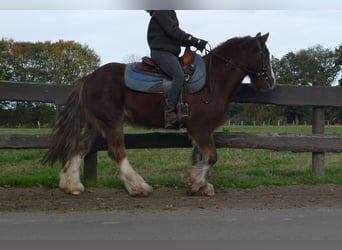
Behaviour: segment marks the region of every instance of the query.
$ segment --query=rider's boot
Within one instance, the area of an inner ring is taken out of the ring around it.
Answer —
[[[170,129],[174,128],[178,128],[178,117],[176,112],[175,107],[174,107],[166,102],[166,104],[164,110],[164,128]]]

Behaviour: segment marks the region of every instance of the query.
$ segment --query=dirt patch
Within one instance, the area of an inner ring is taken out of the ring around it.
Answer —
[[[281,186],[261,187],[249,189],[240,189],[236,188],[226,189],[217,189],[215,197],[209,197],[187,196],[185,189],[169,188],[164,187],[155,189],[152,195],[147,198],[142,198],[130,197],[125,190],[106,188],[88,188],[82,195],[78,196],[67,195],[58,189],[38,188],[0,188],[0,211],[12,212],[49,211],[61,212],[80,211],[129,211],[195,209],[211,209],[215,210],[226,209],[274,209],[308,207],[342,207],[342,185],[296,185],[292,186]]]

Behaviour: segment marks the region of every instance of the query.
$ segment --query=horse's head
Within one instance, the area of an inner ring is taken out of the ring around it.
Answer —
[[[270,62],[270,56],[266,44],[269,34],[261,35],[259,32],[254,38],[249,36],[240,38],[233,38],[227,41],[216,48],[208,56],[209,72],[211,68],[211,54],[215,58],[224,63],[231,66],[230,69],[237,69],[244,75],[241,77],[249,76],[251,82],[251,86],[255,89],[265,88],[266,89],[273,89],[275,86],[275,79]]]
[[[262,35],[259,32],[253,39],[251,46],[250,54],[248,56],[248,65],[246,69],[246,74],[250,77],[251,81],[251,86],[255,89],[265,88],[268,89],[273,89],[276,83],[272,68],[270,62],[270,55],[266,44],[267,38],[268,40],[269,33]]]

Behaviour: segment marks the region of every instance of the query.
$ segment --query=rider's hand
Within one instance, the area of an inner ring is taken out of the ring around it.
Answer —
[[[196,47],[196,48],[202,52],[205,48],[208,43],[206,40],[200,39],[197,38],[190,35],[188,38],[188,45]]]
[[[202,52],[203,52],[203,51],[208,43],[207,41],[201,39],[199,40],[198,40],[197,44],[194,45],[196,48]]]

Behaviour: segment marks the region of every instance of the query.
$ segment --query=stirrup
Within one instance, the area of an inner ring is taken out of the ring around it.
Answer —
[[[164,114],[164,128],[169,129],[175,129],[179,128],[178,120],[178,116],[175,111],[166,111],[165,109]]]
[[[186,103],[181,102],[177,104],[177,114],[179,126],[179,128],[182,128],[186,122],[189,115],[189,111],[188,104]]]
[[[187,103],[182,103],[180,104],[181,108],[180,110],[181,112],[181,117],[188,117],[189,112],[189,108]]]
[[[188,117],[189,111],[188,105],[189,104],[185,103],[181,102],[183,103],[178,103],[177,106],[177,113],[178,117]]]

